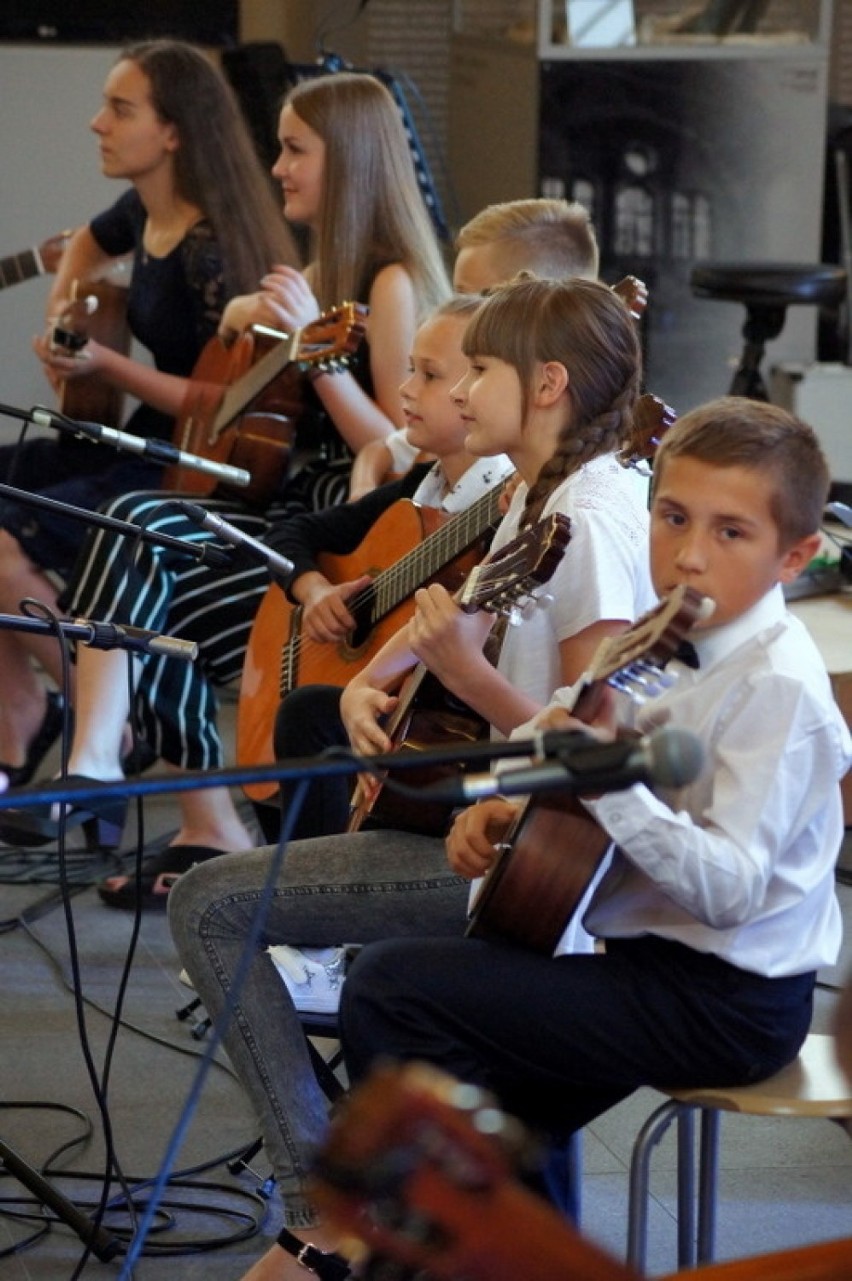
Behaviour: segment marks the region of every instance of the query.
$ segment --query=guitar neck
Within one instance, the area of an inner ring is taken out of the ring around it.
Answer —
[[[302,332],[297,329],[292,336],[284,337],[249,368],[245,374],[226,389],[211,427],[211,432],[214,439],[238,417],[266,387],[270,385],[297,356]]]
[[[501,480],[466,509],[454,516],[386,570],[377,575],[371,587],[372,602],[370,616],[372,626],[412,595],[416,589],[428,581],[439,571],[484,535],[499,519],[499,501],[504,484]]]
[[[43,274],[44,270],[39,254],[36,249],[29,249],[13,255],[0,259],[0,289],[5,288]]]

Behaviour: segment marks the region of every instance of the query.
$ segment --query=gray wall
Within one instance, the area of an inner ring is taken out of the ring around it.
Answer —
[[[124,187],[101,176],[96,141],[87,124],[100,105],[103,81],[119,50],[110,48],[52,48],[7,44],[0,46],[0,151],[0,258],[21,251],[87,219],[114,199]],[[41,331],[48,281],[44,276],[0,291],[0,402],[26,408],[39,403],[52,403],[52,392],[31,349],[31,336]],[[7,416],[0,419],[0,442],[16,438],[18,427]]]

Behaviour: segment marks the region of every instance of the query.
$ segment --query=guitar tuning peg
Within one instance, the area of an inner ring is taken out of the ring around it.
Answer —
[[[547,591],[543,591],[538,593],[532,598],[535,608],[544,610],[549,608],[553,605],[555,598],[551,592]]]
[[[512,627],[518,627],[523,623],[524,619],[522,610],[516,605],[512,605],[506,612],[507,624]]]

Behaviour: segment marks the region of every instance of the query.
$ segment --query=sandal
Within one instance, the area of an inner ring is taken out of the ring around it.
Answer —
[[[137,910],[137,905],[143,910],[166,910],[170,889],[179,876],[195,865],[223,855],[226,851],[201,845],[177,844],[166,848],[143,863],[141,871],[141,893],[137,895],[138,882],[135,875],[113,876],[101,882],[97,887],[98,895],[106,905],[127,910]]]
[[[302,1267],[319,1278],[319,1281],[346,1281],[352,1274],[349,1262],[341,1255],[334,1252],[324,1252],[309,1243],[305,1243],[286,1228],[283,1228],[275,1240],[278,1245],[297,1260]]]

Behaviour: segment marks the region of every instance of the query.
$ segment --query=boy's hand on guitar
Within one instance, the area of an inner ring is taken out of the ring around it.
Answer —
[[[381,726],[380,721],[391,713],[397,705],[397,698],[356,678],[345,687],[341,696],[340,711],[344,726],[354,752],[363,755],[372,755],[390,751],[393,745],[390,739]]]
[[[347,602],[370,584],[371,578],[368,574],[354,580],[336,585],[327,582],[324,586],[315,586],[306,597],[300,597],[303,607],[302,624],[304,634],[313,641],[333,643],[345,637],[356,625],[356,620],[347,607]]]
[[[474,879],[486,874],[498,855],[495,846],[499,844],[508,831],[518,812],[519,806],[501,798],[494,797],[483,801],[461,812],[456,818],[446,838],[446,848],[448,860],[454,872],[469,879]]]
[[[416,611],[409,625],[412,653],[448,688],[456,694],[466,663],[473,669],[485,661],[482,652],[486,639],[495,621],[494,616],[484,611],[469,615],[458,607],[451,596],[441,584],[434,583],[415,592]]]

